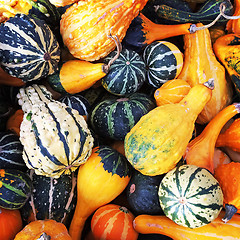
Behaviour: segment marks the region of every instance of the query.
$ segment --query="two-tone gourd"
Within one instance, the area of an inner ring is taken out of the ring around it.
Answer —
[[[77,110],[73,109],[58,101],[54,101],[51,94],[44,86],[35,84],[26,88],[21,88],[17,97],[24,113],[24,117],[20,129],[20,140],[24,147],[23,157],[29,169],[34,169],[37,174],[57,178],[62,174],[68,174],[77,169],[79,165],[85,163],[90,155],[93,145],[93,139],[89,130],[86,122],[83,117],[79,114]]]

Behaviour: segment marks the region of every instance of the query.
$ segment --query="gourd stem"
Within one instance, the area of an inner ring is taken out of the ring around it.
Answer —
[[[194,24],[191,25],[190,29],[190,33],[193,33],[199,30],[203,30],[204,29],[209,28],[215,24],[222,16],[227,19],[239,19],[240,17],[240,16],[229,16],[224,14],[224,12],[226,8],[225,4],[223,3],[221,3],[219,8],[220,10],[220,12],[218,16],[210,23],[206,25],[199,27],[198,27]]]
[[[231,221],[231,219],[235,213],[237,213],[238,210],[234,205],[230,204],[225,204],[225,214],[223,218],[222,217],[222,221],[226,222],[225,223],[229,221],[230,219]]]

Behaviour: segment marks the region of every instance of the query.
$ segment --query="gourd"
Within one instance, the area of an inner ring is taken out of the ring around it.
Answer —
[[[138,233],[134,230],[133,225],[134,216],[126,207],[114,204],[107,204],[103,206],[102,206],[96,210],[92,217],[91,222],[91,230],[95,238],[104,240],[111,239],[133,240],[137,240],[138,238]]]
[[[191,87],[187,82],[181,79],[174,79],[166,82],[159,88],[155,90],[154,95],[154,96],[157,106],[160,106],[166,104],[173,103],[177,103],[181,101],[188,93],[190,91]]]
[[[95,61],[108,55],[115,47],[115,43],[112,39],[108,37],[111,33],[112,36],[117,36],[121,43],[131,22],[139,13],[143,8],[147,2],[147,0],[135,0],[137,1],[127,0],[123,2],[119,0],[106,0],[102,1],[96,0],[91,0],[89,1],[80,1],[76,4],[71,5],[62,16],[60,24],[60,30],[62,37],[64,43],[74,57],[88,61]]]
[[[125,136],[138,121],[144,115],[154,108],[155,106],[153,99],[146,94],[138,92],[130,94],[126,97],[110,97],[104,100],[99,102],[92,110],[89,118],[92,128],[99,136],[112,139],[119,140],[124,140]]]
[[[19,210],[10,210],[2,208],[0,208],[0,238],[6,240],[14,239],[15,235],[22,229],[23,225],[23,223],[20,212]]]
[[[220,37],[225,35],[226,33],[225,29],[225,25],[222,25],[218,26],[213,26],[209,28],[209,31],[212,44],[214,44],[216,40]]]
[[[227,34],[217,39],[213,46],[214,54],[215,52],[216,56],[226,69],[234,85],[237,94],[240,95],[240,69],[239,65],[240,53],[239,47],[240,43],[240,34]]]
[[[66,226],[62,223],[60,223],[54,220],[39,220],[31,222],[27,225],[15,236],[14,240],[23,240],[42,239],[61,240],[71,240],[71,238],[68,233]]]
[[[24,85],[24,83],[21,79],[14,77],[13,77],[5,72],[0,66],[0,83],[1,85],[14,86],[18,86],[20,87]]]
[[[126,187],[131,177],[131,167],[128,163],[125,157],[119,153],[115,150],[109,147],[104,145],[100,145],[94,149],[90,157],[86,163],[79,167],[77,179],[77,202],[74,214],[70,225],[69,232],[73,240],[77,240],[81,239],[83,228],[87,219],[95,210],[104,205],[110,202],[118,196]]]
[[[6,129],[10,131],[11,131],[19,136],[20,136],[20,126],[23,120],[23,116],[24,114],[22,110],[23,109],[17,109],[8,119],[6,125]]]
[[[214,220],[219,214],[223,206],[223,193],[218,182],[208,170],[190,164],[176,167],[167,173],[163,178],[159,186],[158,192],[160,204],[166,216],[179,225],[190,228],[197,228],[208,224]]]
[[[240,106],[239,102],[234,104],[230,105],[225,108],[218,113],[207,125],[201,133],[197,137],[190,141],[186,149],[184,156],[186,163],[198,166],[204,168],[208,169],[212,173],[214,173],[214,164],[213,160],[215,148],[215,144],[219,134],[224,125],[233,117],[240,112]]]
[[[174,44],[170,42],[166,41],[156,41],[148,45],[144,50],[143,55],[143,59],[147,67],[147,83],[155,88],[159,88],[162,84],[170,80],[177,78],[181,71],[183,66],[183,56],[181,52],[178,47]]]
[[[12,132],[8,131],[3,131],[5,132],[0,132],[0,164],[1,168],[22,170],[26,171],[27,168],[25,163],[22,157],[23,149],[23,147],[20,141],[18,136]]]
[[[89,130],[86,122],[83,117],[79,114],[77,110],[69,108],[64,104],[52,99],[51,93],[42,85],[33,84],[33,85],[26,88],[21,88],[17,97],[24,113],[24,117],[20,129],[20,140],[24,148],[23,158],[28,168],[33,169],[37,174],[57,178],[64,174],[69,174],[77,169],[82,164],[86,162],[91,153],[93,145],[93,139]]]
[[[225,223],[230,220],[231,220],[234,214],[236,213],[240,213],[240,200],[239,196],[240,188],[239,183],[240,181],[238,172],[239,172],[240,167],[240,163],[238,162],[232,162],[228,164],[223,164],[217,167],[215,170],[214,176],[218,181],[220,185],[223,192],[224,200],[225,215],[222,219]]]
[[[47,177],[40,175],[36,175],[35,173],[31,172],[30,176],[32,181],[32,191],[31,196],[29,200],[21,209],[21,214],[25,222],[40,220],[52,219],[58,222],[63,222],[67,227],[70,223],[71,219],[76,202],[76,178],[73,174],[71,175],[62,175],[57,179]]]
[[[230,222],[225,223],[221,220],[224,215],[224,210],[222,210],[219,215],[215,220],[210,223],[199,228],[190,229],[179,225],[175,223],[171,220],[165,216],[140,215],[134,219],[134,227],[137,232],[144,234],[148,234],[152,233],[159,234],[163,234],[168,236],[175,240],[190,239],[196,239],[200,240],[209,239],[213,240],[226,239],[231,239],[236,240],[239,238],[240,216],[235,214]]]
[[[216,147],[227,147],[233,150],[233,151],[240,152],[240,134],[239,136],[240,130],[239,132],[240,124],[240,118],[236,118],[226,130],[218,135],[218,137],[216,141]]]
[[[1,68],[9,74],[14,77],[20,78],[23,82],[37,80],[55,72],[58,68],[58,63],[60,60],[60,48],[55,36],[47,24],[42,21],[29,16],[30,15],[17,14],[16,15],[0,25],[0,52]],[[20,54],[18,49],[22,49]]]
[[[145,81],[146,77],[146,67],[141,55],[134,51],[129,49],[123,48],[118,57],[110,66],[108,74],[104,76],[101,80],[102,85],[106,90],[112,94],[119,96],[125,96],[137,92],[141,88]],[[108,56],[103,59],[106,64],[118,53],[114,51],[112,51]]]
[[[215,147],[213,159],[213,168],[216,169],[219,165],[226,164],[230,163],[232,160],[227,154],[220,149]]]
[[[226,29],[228,33],[240,34],[240,26],[239,28],[240,23],[240,19],[230,19],[227,23],[226,25]],[[240,1],[238,0],[234,0],[234,12],[233,16],[239,16],[240,14]]]
[[[123,40],[124,45],[131,49],[135,50],[135,51],[139,52],[145,48],[148,45],[155,41],[186,34],[195,32],[194,26],[196,25],[190,23],[180,24],[157,24],[148,19],[148,18],[141,13],[132,21],[132,22],[129,27]]]
[[[206,105],[203,110],[200,114],[197,119],[197,123],[201,124],[205,124],[209,122],[217,113],[230,104],[232,100],[232,87],[230,83],[226,78],[226,73],[225,68],[221,64],[216,58],[214,54],[210,38],[209,29],[203,29],[192,34],[188,34],[184,35],[184,62],[182,70],[178,77],[179,79],[183,79],[189,83],[191,87],[195,86],[197,84],[207,82],[205,81],[213,77],[214,81],[214,88],[212,92],[212,96],[210,101]],[[197,27],[204,26],[200,23],[197,23]]]
[[[0,191],[0,207],[13,210],[15,209],[19,209],[24,206],[24,205],[30,196],[32,188],[31,180],[28,174],[16,169],[0,169],[0,180],[1,184]]]
[[[202,110],[206,103],[210,100],[212,91],[209,87],[212,81],[208,81],[206,85],[199,84],[190,89],[189,93],[178,103],[174,104],[168,104],[157,107],[144,115],[125,137],[125,154],[128,160],[136,170],[140,171],[143,174],[153,176],[165,173],[174,168],[175,166],[180,160],[186,149],[187,145],[191,138],[193,133],[196,119],[198,115]]]
[[[158,215],[163,214],[163,212],[160,206],[158,195],[158,191],[159,185],[162,179],[163,179],[163,175],[151,176],[147,176],[142,174],[138,171],[134,170],[132,174],[132,176],[128,185],[126,188],[126,198],[132,212],[137,215],[142,214],[147,214]]]
[[[176,8],[168,6],[164,4],[162,4],[155,6],[155,11],[160,18],[163,18],[168,20],[177,22],[182,23],[192,22],[193,23],[197,23],[201,22],[203,24],[208,24],[212,22],[212,21],[216,19],[220,13],[220,7],[221,3],[224,3],[225,9],[224,13],[227,15],[232,15],[233,13],[233,6],[231,2],[232,1],[224,0],[207,0],[201,7],[198,11],[194,12],[185,11],[179,10]],[[227,18],[222,17],[216,22],[220,25],[223,24],[227,22]]]

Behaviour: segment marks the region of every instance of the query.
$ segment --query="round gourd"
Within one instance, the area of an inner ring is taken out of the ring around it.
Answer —
[[[218,217],[223,205],[223,194],[218,182],[208,170],[192,165],[183,165],[173,169],[166,174],[160,184],[158,193],[160,204],[166,216],[179,225],[191,228],[195,228],[203,226],[211,222]]]
[[[93,235],[96,239],[108,240],[112,239],[131,240],[137,240],[138,238],[138,234],[134,229],[133,224],[134,216],[126,207],[114,204],[108,204],[106,205],[101,207],[96,210],[92,217],[91,222],[91,228]]]
[[[9,131],[5,131],[7,132],[0,132],[0,164],[1,168],[7,169],[11,169],[26,170],[27,168],[25,163],[22,157],[23,149],[23,147],[17,135]]]
[[[147,46],[144,50],[143,54],[143,58],[147,68],[147,76],[146,80],[152,87],[158,88],[164,83],[169,80],[177,78],[181,71],[183,66],[183,55],[177,46],[170,42],[164,41],[155,41]]]
[[[17,14],[16,15],[0,25],[0,53],[1,67],[10,75],[21,79],[25,82],[39,79],[54,73],[58,68],[58,64],[60,60],[60,50],[59,45],[53,33],[47,24],[42,21],[29,16],[30,15]]]
[[[95,106],[91,113],[90,120],[92,126],[94,131],[101,136],[117,140],[123,140],[126,135],[142,116],[149,112],[149,111],[155,107],[155,103],[150,97],[145,94],[141,93],[134,93],[125,98],[109,98],[102,101]]]
[[[29,197],[31,193],[32,187],[32,183],[30,178],[29,175],[21,171],[14,169],[0,169],[0,207],[8,209],[20,209],[25,204]]]
[[[108,74],[102,78],[102,84],[105,89],[111,93],[119,96],[123,96],[129,94],[134,93],[139,90],[145,81],[146,75],[146,69],[145,64],[141,56],[136,52],[132,50],[123,49],[118,57],[110,67]],[[103,61],[108,62],[116,55],[116,51],[109,54]]]

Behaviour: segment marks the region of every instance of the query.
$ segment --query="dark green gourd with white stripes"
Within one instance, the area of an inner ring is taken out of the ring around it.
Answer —
[[[24,205],[30,196],[32,189],[32,183],[30,178],[29,175],[19,170],[13,169],[0,169],[0,207],[8,209],[19,209],[24,206]]]
[[[58,101],[53,100],[51,94],[44,86],[35,84],[26,88],[21,88],[17,96],[24,112],[23,120],[21,125],[20,136],[20,140],[24,147],[23,152],[23,158],[28,168],[34,169],[37,174],[57,178],[62,174],[69,174],[77,169],[82,164],[86,162],[91,153],[93,145],[93,139],[89,130],[86,122],[83,117],[79,114],[77,110],[73,109]]]
[[[146,69],[145,64],[141,56],[136,52],[132,50],[127,49],[123,49],[120,54],[118,58],[111,64],[108,74],[102,79],[102,84],[105,89],[111,93],[120,96],[125,96],[125,95],[137,92],[142,86],[145,81],[146,77]],[[116,54],[116,52],[111,52],[104,60],[107,64]]]
[[[40,79],[54,73],[58,70],[58,64],[60,60],[60,48],[55,36],[47,24],[43,21],[24,14],[16,14],[16,15],[0,25],[0,55],[1,67],[12,76],[17,77],[26,82]]]
[[[94,131],[102,137],[105,137],[117,140],[123,140],[126,135],[137,122],[140,118],[151,110],[156,106],[152,98],[145,94],[137,92],[129,95],[129,96],[124,98],[120,98],[114,97],[106,99],[98,103],[94,108],[91,113],[90,118],[91,125]]]
[[[166,216],[168,217],[176,223],[185,227],[194,228],[203,226],[213,221],[219,214],[223,205],[223,194],[218,182],[208,170],[192,165],[184,165],[177,167],[167,173],[162,180],[159,187],[159,198],[160,204]]]

